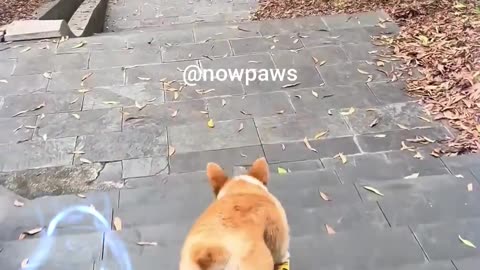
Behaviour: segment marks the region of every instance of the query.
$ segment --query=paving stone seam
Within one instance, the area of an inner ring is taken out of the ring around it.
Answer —
[[[384,218],[389,226],[389,228],[393,228],[392,227],[391,223],[387,217],[387,216],[384,210],[381,206],[379,202],[380,201],[377,201],[375,202],[377,206],[380,210]],[[360,197],[361,197],[360,193],[358,189],[357,185],[354,185]],[[363,202],[365,202],[362,197],[361,200]]]
[[[414,231],[410,225],[407,225],[408,229],[414,238],[416,242],[420,248],[422,252],[425,259],[429,262],[433,261],[429,257],[425,249],[422,245],[420,241]]]

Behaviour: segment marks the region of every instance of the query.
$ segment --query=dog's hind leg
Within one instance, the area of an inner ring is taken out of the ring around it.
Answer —
[[[274,269],[274,262],[272,257],[271,252],[266,245],[262,241],[253,247],[250,252],[243,257],[240,261],[238,270],[270,270]]]

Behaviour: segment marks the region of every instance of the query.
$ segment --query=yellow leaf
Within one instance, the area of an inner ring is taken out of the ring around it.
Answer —
[[[380,191],[372,187],[368,186],[363,186],[363,188],[380,196],[384,196],[384,194],[380,192]]]
[[[476,248],[476,246],[470,241],[463,238],[462,237],[461,235],[458,235],[459,240],[465,245],[472,248]]]
[[[119,217],[115,217],[113,221],[114,229],[117,231],[121,231],[122,229],[122,222],[120,218]]]
[[[283,263],[275,267],[275,270],[289,270],[289,262],[287,261],[288,262],[283,262]]]
[[[350,108],[349,109],[349,110],[345,112],[341,112],[341,115],[346,116],[353,114],[355,111],[356,110],[352,107]]]
[[[215,125],[213,119],[211,119],[207,122],[207,126],[210,128],[214,128]]]
[[[325,131],[324,131],[317,133],[314,137],[314,139],[319,139],[324,136],[330,131],[327,130]]]
[[[283,174],[287,174],[288,173],[287,170],[281,167],[278,167],[277,170],[278,174],[283,175]]]
[[[423,46],[428,46],[429,42],[429,38],[423,35],[419,35],[418,38]]]
[[[478,125],[477,124],[476,129],[480,134],[480,125]]]

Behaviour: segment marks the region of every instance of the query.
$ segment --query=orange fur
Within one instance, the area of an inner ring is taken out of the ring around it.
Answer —
[[[195,222],[185,240],[181,253],[180,270],[273,270],[275,264],[279,264],[288,260],[289,234],[289,228],[285,212],[279,201],[267,190],[266,186],[268,182],[269,174],[268,165],[262,157],[254,162],[247,176],[237,176],[230,180],[217,164],[211,163],[207,164],[207,176],[217,198],[200,216]]]

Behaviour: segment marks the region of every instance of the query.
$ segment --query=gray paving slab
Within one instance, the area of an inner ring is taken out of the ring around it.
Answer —
[[[37,93],[28,95],[28,98],[22,95],[8,96],[4,98],[0,104],[0,117],[12,117],[18,113],[18,117],[46,114],[48,113],[71,112],[77,112],[81,110],[82,102],[82,97],[80,93],[70,92],[64,92],[62,93]]]
[[[278,168],[282,168],[290,172],[303,171],[312,170],[316,170],[324,168],[323,165],[320,160],[305,160],[301,161],[282,162],[278,163],[270,164],[269,168],[272,173],[278,173]]]
[[[164,92],[162,83],[155,83],[143,82],[143,83],[114,87],[108,86],[95,88],[85,94],[82,109],[83,110],[103,109],[110,108],[135,106],[136,101],[139,105],[150,104],[162,104],[164,101]]]
[[[50,167],[55,166],[68,165],[72,163],[73,154],[71,154],[75,146],[75,137],[55,139],[45,141],[41,140],[26,142],[18,144],[12,144],[0,145],[0,153],[8,153],[8,155],[4,154],[0,155],[0,171],[5,172],[28,169],[35,168]]]
[[[165,156],[154,156],[150,157],[134,159],[123,160],[122,163],[123,170],[122,175],[123,178],[142,177],[161,174],[169,174],[169,167],[168,158]]]
[[[160,82],[161,79],[164,79],[168,81],[175,80],[179,80],[183,79],[183,70],[190,65],[196,64],[196,61],[185,61],[181,62],[178,62],[162,64],[149,65],[143,66],[131,67],[126,69],[126,83],[129,84],[143,83],[146,79],[150,82]]]
[[[294,111],[287,93],[283,92],[270,92],[272,93],[256,94],[243,96],[219,97],[207,99],[208,108],[209,114],[212,118],[220,120],[239,119],[246,119],[256,117],[262,117],[287,114],[292,114]]]
[[[318,16],[314,16],[310,17],[306,17],[293,19],[285,19],[262,21],[259,27],[261,33],[265,36],[283,34],[293,34],[302,32],[317,31],[327,29],[327,28],[322,18]]]
[[[39,74],[39,75],[18,76],[14,76],[8,77],[4,75],[1,75],[1,80],[7,81],[0,83],[0,96],[17,95],[28,94],[38,92],[43,92],[47,89],[48,80],[44,76]]]
[[[410,264],[394,268],[385,268],[391,270],[395,269],[402,270],[454,270],[455,268],[451,261],[434,261],[432,262],[427,262],[420,264]]]
[[[44,118],[39,122],[38,129],[39,134],[46,134],[50,138],[75,137],[73,136],[89,135],[101,133],[118,132],[122,130],[122,113],[120,109],[113,108],[115,109],[101,109],[70,113],[46,114]]]
[[[310,140],[309,142],[312,148],[316,149],[317,152],[307,149],[303,141],[291,142],[282,142],[271,144],[263,144],[263,146],[267,160],[271,163],[295,161],[299,161],[311,159],[330,158],[339,154],[340,153],[347,155],[360,153],[360,150],[355,142],[353,137],[338,137],[340,138],[335,138],[315,140]]]
[[[437,260],[460,259],[470,257],[478,257],[479,254],[478,249],[472,248],[467,246],[460,241],[459,236],[474,243],[479,243],[479,225],[480,219],[472,219],[474,218],[450,222],[415,226],[412,229],[429,258],[433,260]]]
[[[130,66],[162,63],[162,57],[160,53],[154,53],[146,51],[132,49],[134,50],[112,51],[104,52],[106,51],[92,52],[90,56],[89,68],[94,69],[99,69],[117,67],[125,67]]]
[[[40,269],[64,269],[65,266],[72,267],[72,269],[82,269],[82,267],[89,267],[83,269],[89,269],[95,262],[100,260],[102,251],[102,241],[103,237],[101,233],[93,233],[74,236],[59,236],[54,238],[50,249],[46,248],[43,243],[44,240],[40,239],[21,241],[5,242],[1,243],[2,251],[0,254],[0,259],[2,262],[2,269],[10,270],[19,269],[23,260],[28,259],[31,266],[39,264]],[[42,250],[50,252],[43,262],[39,261],[42,256],[35,257],[35,254],[41,254]]]
[[[163,128],[168,125],[170,127],[176,125],[184,125],[198,123],[204,124],[209,120],[208,115],[204,113],[206,110],[206,103],[202,100],[194,100],[190,101],[172,102],[159,105],[148,105],[140,110],[138,107],[126,107],[123,109],[124,115],[124,121],[123,125],[124,129],[134,129],[140,127],[154,127]],[[145,104],[140,104],[141,106]]]
[[[2,76],[7,76],[12,74],[15,67],[16,61],[15,59],[6,59],[4,60],[0,60],[0,74],[2,74]]]
[[[49,83],[48,91],[54,92],[61,91],[83,89],[89,89],[94,87],[111,86],[120,86],[124,85],[124,71],[119,66],[118,68],[114,68],[94,70],[72,71],[58,72],[52,73],[52,78]]]
[[[289,92],[290,98],[295,109],[298,114],[315,114],[321,116],[327,116],[336,109],[355,107],[356,108],[368,108],[380,105],[379,104],[377,98],[372,93],[363,83],[350,86],[342,86],[324,87],[312,88],[295,90]]]
[[[89,60],[89,53],[72,53],[70,54],[60,54],[52,56],[48,55],[44,56],[38,56],[22,57],[18,58],[13,75],[22,75],[43,74],[46,72],[62,71],[71,70],[83,70],[88,68]]]
[[[257,37],[261,36],[259,29],[259,25],[253,21],[248,23],[236,24],[215,24],[199,25],[194,27],[194,31],[195,37],[196,42],[201,42],[226,39],[239,38]]]
[[[471,270],[476,269],[476,268],[480,262],[480,258],[478,257],[470,257],[472,258],[468,258],[456,260],[453,261],[455,265],[456,268],[460,270]]]
[[[326,269],[338,268],[339,269],[370,269],[399,266],[403,264],[409,264],[421,263],[425,261],[424,256],[420,247],[411,233],[407,228],[380,231],[374,230],[353,230],[347,233],[338,233],[332,236],[319,235],[315,236],[311,235],[302,237],[296,237],[291,240],[291,267],[306,269],[314,269],[310,266],[315,264],[322,260],[322,266]],[[398,250],[404,251],[399,254]],[[367,244],[369,248],[364,248]]]
[[[374,82],[368,83],[368,86],[380,102],[384,104],[395,103],[407,102],[412,100],[404,91],[405,83],[401,81],[395,82]]]
[[[198,60],[204,58],[208,58],[225,57],[231,55],[230,45],[228,41],[213,41],[215,42],[203,43],[182,44],[174,46],[162,46],[162,58],[164,62],[168,62],[190,60]]]
[[[221,96],[226,95],[244,95],[245,93],[244,88],[241,81],[237,80],[229,80],[221,81],[207,77],[207,81],[201,81],[195,82],[196,86],[189,86],[180,82],[174,82],[169,85],[165,84],[165,89],[169,89],[173,91],[166,91],[166,100],[171,101],[178,101],[194,99],[200,99],[204,98]],[[174,91],[180,89],[181,87],[181,91]]]
[[[255,121],[261,141],[265,144],[272,144],[303,141],[305,137],[312,139],[317,134],[328,130],[329,136],[327,137],[342,137],[351,135],[351,133],[347,127],[340,118],[332,116],[330,117],[321,117],[314,115],[279,115],[281,116],[263,117],[259,117],[255,118]]]
[[[373,26],[377,24],[382,20],[384,21],[390,18],[385,12],[381,11],[369,11],[371,12],[366,12],[358,14],[353,15],[345,14],[339,14],[322,17],[328,27],[331,29],[354,28],[358,28],[368,26]]]
[[[224,149],[190,152],[180,153],[176,153],[169,158],[170,171],[174,173],[192,172],[197,171],[205,170],[205,167],[208,162],[216,162],[222,166],[226,170],[232,171],[234,166],[246,166],[251,164],[256,159],[264,156],[263,148],[259,145],[255,145],[253,146],[248,146]]]
[[[155,129],[142,128],[138,129],[120,132],[114,132],[83,136],[79,136],[75,150],[86,152],[80,156],[76,154],[75,163],[81,163],[80,157],[90,161],[107,162],[128,159],[149,157],[158,155],[162,156],[167,154],[167,137],[165,129]]]
[[[303,46],[298,37],[294,35],[277,35],[279,36],[257,37],[235,39],[229,40],[235,55],[242,55],[261,52],[269,52],[279,50],[296,50],[302,48]]]
[[[214,121],[216,127],[212,128],[208,127],[207,122],[185,125],[169,127],[168,131],[169,135],[169,144],[173,146],[178,154],[182,153],[204,151],[259,145],[260,143],[254,123],[252,120],[230,120],[228,121]],[[243,123],[243,128],[240,132],[238,131],[241,126]]]
[[[0,144],[16,143],[16,142],[28,140],[32,138],[34,130],[30,127],[34,127],[37,119],[35,116],[28,116],[30,117],[8,118],[0,118],[0,126],[3,128],[0,131]]]

